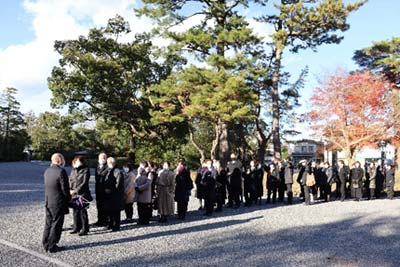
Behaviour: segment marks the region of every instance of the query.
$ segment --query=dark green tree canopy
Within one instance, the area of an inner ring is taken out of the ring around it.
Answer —
[[[91,115],[115,121],[128,126],[135,136],[157,135],[149,123],[150,119],[149,110],[153,107],[149,97],[149,86],[156,83],[168,76],[172,68],[179,63],[172,58],[168,58],[161,62],[156,60],[152,44],[147,35],[143,34],[137,34],[132,41],[124,43],[119,41],[119,37],[126,36],[130,31],[128,23],[122,17],[118,16],[109,20],[108,26],[97,29],[91,29],[87,37],[81,36],[76,40],[56,41],[55,46],[56,51],[61,55],[60,65],[54,68],[48,80],[49,87],[53,94],[52,104],[54,108],[67,105],[70,110],[84,109]]]
[[[354,55],[353,59],[360,67],[364,69],[368,69],[374,73],[380,73],[385,75],[387,79],[394,83],[400,89],[400,37],[394,37],[390,40],[375,42],[372,46],[356,51]]]
[[[23,115],[20,110],[20,103],[16,100],[16,95],[18,91],[16,88],[8,87],[0,94],[0,160],[18,160],[22,159],[22,154],[26,146],[29,145],[30,141],[29,137],[26,131],[26,127]]]

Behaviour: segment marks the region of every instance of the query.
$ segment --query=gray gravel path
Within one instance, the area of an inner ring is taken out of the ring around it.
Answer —
[[[308,266],[364,266],[395,267],[400,266],[400,203],[399,199],[355,202],[351,201],[324,203],[308,206],[300,204],[291,206],[279,205],[266,205],[235,210],[227,209],[211,217],[204,217],[197,210],[197,201],[192,198],[187,222],[181,223],[172,218],[169,224],[164,225],[154,222],[148,227],[139,227],[133,224],[123,224],[121,232],[112,233],[99,228],[92,228],[89,235],[84,238],[64,232],[61,241],[66,250],[59,253],[50,255],[43,252],[40,242],[44,223],[43,192],[43,179],[42,174],[47,165],[38,163],[0,163],[0,239],[4,240],[73,266],[187,266]],[[57,266],[57,265],[14,248],[0,244],[0,266]],[[96,209],[92,206],[89,210],[90,221],[95,222]],[[68,228],[72,222],[71,215],[67,215],[64,227]]]

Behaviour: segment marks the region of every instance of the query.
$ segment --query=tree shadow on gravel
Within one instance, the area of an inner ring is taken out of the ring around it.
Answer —
[[[206,241],[200,241],[201,247],[183,250],[179,253],[151,255],[136,257],[130,257],[112,262],[103,266],[156,266],[219,266],[223,267],[242,266],[272,266],[276,267],[297,266],[314,266],[318,267],[329,266],[365,266],[398,267],[400,260],[400,231],[399,226],[400,218],[387,217],[374,220],[365,223],[365,218],[361,216],[328,224],[315,225],[304,227],[295,227],[266,234],[257,233],[256,229],[249,229],[235,233],[229,238],[224,238],[217,235],[207,237]],[[178,230],[163,234],[165,235],[185,233],[197,229],[190,227],[183,230]],[[213,226],[202,226],[196,230],[204,231],[218,227],[218,223]],[[141,237],[149,238],[159,236],[156,234]],[[134,237],[123,241],[133,241],[138,240]],[[224,227],[228,226],[229,222],[224,222]]]

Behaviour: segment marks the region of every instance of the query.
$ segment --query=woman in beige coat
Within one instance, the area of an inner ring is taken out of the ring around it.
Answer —
[[[163,169],[160,171],[156,185],[157,190],[158,206],[158,211],[161,216],[159,222],[167,222],[167,216],[174,215],[174,198],[175,180],[175,176],[174,172],[169,169],[169,165],[166,161],[163,165]]]
[[[125,209],[126,219],[127,223],[132,221],[133,213],[133,205],[135,197],[135,184],[134,184],[136,176],[130,163],[125,163],[122,169],[123,170],[124,178],[124,193]]]

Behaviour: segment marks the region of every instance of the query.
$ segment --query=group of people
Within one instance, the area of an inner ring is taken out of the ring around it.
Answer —
[[[359,160],[350,167],[346,166],[343,160],[339,160],[337,166],[333,167],[327,162],[322,162],[319,166],[314,162],[308,163],[304,160],[300,162],[298,179],[296,180],[302,185],[301,190],[301,194],[307,206],[311,204],[311,199],[315,199],[319,194],[319,198],[330,202],[332,193],[331,189],[334,184],[336,185],[336,199],[342,201],[349,198],[359,201],[365,196],[368,200],[373,200],[380,197],[384,187],[386,190],[388,199],[393,199],[394,195],[395,173],[394,163],[388,159],[382,166],[378,165],[373,162],[366,164],[363,169]]]
[[[153,162],[143,161],[136,170],[130,162],[126,162],[118,169],[116,159],[103,153],[98,155],[98,163],[94,173],[97,214],[97,221],[93,226],[102,226],[112,231],[119,231],[121,223],[121,211],[125,211],[126,223],[133,222],[133,207],[136,202],[138,215],[137,224],[148,225],[153,215],[153,210],[158,210],[159,222],[164,223],[175,213],[175,201],[177,205],[177,219],[185,220],[192,189],[196,186],[196,196],[199,201],[199,210],[204,210],[204,215],[208,216],[221,211],[223,207],[238,208],[243,202],[245,206],[261,205],[265,186],[267,190],[267,203],[283,202],[286,194],[288,205],[293,203],[294,166],[290,158],[282,161],[278,160],[265,164],[252,160],[247,167],[233,155],[224,168],[218,161],[204,160],[193,181],[183,158],[178,161],[173,171],[168,162],[164,162],[161,169]],[[73,159],[71,172],[69,177],[64,169],[65,161],[62,155],[57,153],[52,156],[51,166],[45,171],[46,222],[43,237],[43,247],[48,252],[56,252],[62,249],[57,246],[61,236],[64,215],[68,213],[68,207],[73,207],[73,228],[70,234],[87,235],[89,231],[89,223],[86,203],[93,201],[89,187],[90,170],[83,156],[77,156]],[[371,163],[365,172],[357,161],[352,168],[345,166],[343,161],[339,161],[337,167],[332,167],[326,162],[318,164],[301,160],[298,167],[299,171],[297,180],[301,188],[301,198],[308,206],[318,197],[323,200],[330,201],[332,184],[336,184],[336,199],[344,201],[348,196],[360,201],[362,197],[362,181],[365,173],[368,199],[379,197],[382,190],[381,180],[385,181],[389,199],[394,197],[394,167],[387,162],[383,169]],[[266,173],[266,184],[264,177]]]

